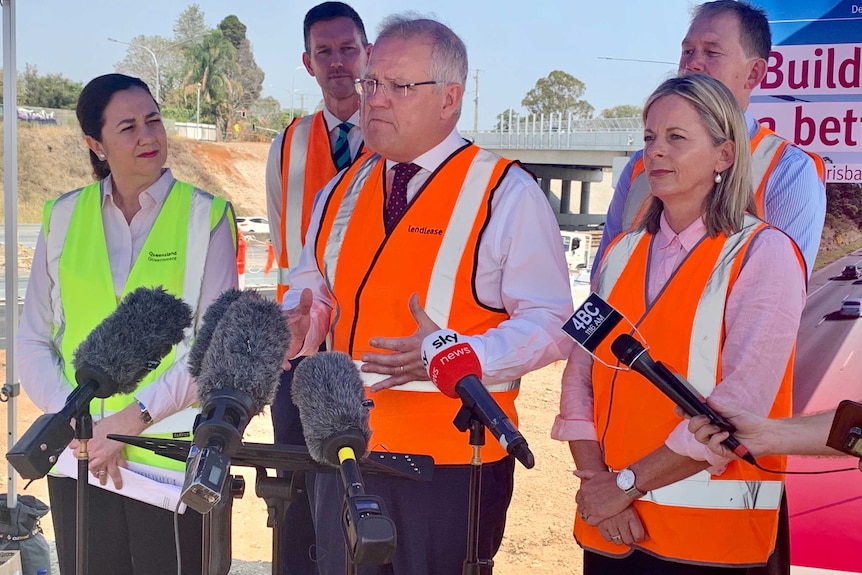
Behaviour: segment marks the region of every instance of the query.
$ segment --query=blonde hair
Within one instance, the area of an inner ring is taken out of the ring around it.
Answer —
[[[744,212],[755,212],[751,175],[750,141],[743,113],[732,93],[721,82],[703,74],[693,74],[680,77],[672,78],[662,83],[649,97],[643,111],[644,124],[653,104],[665,96],[676,95],[681,97],[693,106],[716,147],[727,141],[735,142],[734,160],[731,166],[721,174],[721,180],[705,198],[702,213],[707,232],[712,238],[720,233],[731,234],[741,230]],[[654,234],[658,231],[663,204],[658,198],[653,197],[638,227]]]

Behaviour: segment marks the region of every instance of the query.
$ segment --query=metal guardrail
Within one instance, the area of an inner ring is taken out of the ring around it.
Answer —
[[[553,114],[546,116],[542,114],[523,117],[513,117],[499,130],[471,132],[467,131],[461,133],[479,146],[501,149],[542,149],[636,151],[642,147],[643,124],[640,118],[598,118],[586,120],[573,118],[570,114],[565,117],[560,114]]]

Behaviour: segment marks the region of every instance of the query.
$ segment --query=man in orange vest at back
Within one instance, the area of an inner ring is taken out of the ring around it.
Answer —
[[[392,567],[360,566],[358,573],[401,575],[460,573],[467,551],[469,476],[472,453],[467,434],[460,433],[452,422],[462,403],[443,395],[429,380],[421,356],[422,339],[439,327],[451,329],[471,345],[482,367],[483,384],[514,423],[520,376],[564,357],[572,345],[560,327],[572,313],[571,291],[556,218],[536,181],[518,165],[465,141],[457,131],[468,68],[466,47],[453,31],[434,20],[395,16],[385,20],[360,81],[362,130],[370,150],[324,188],[314,208],[299,265],[290,272],[290,287],[283,304],[291,330],[289,357],[314,352],[325,338],[330,338],[332,350],[348,353],[360,367],[367,396],[375,401],[370,413],[371,449],[430,455],[435,459],[434,476],[428,483],[374,475],[363,476],[366,492],[382,497],[397,529],[397,545]],[[491,439],[481,448],[482,474],[479,558],[491,559],[501,543],[514,481],[514,459]],[[317,473],[313,491],[318,566],[322,575],[342,575],[345,557],[339,476]]]
[[[809,277],[819,248],[826,207],[824,163],[817,155],[807,153],[757,123],[750,113],[746,111],[745,116],[751,138],[753,190],[759,218],[789,234],[804,255]],[[748,108],[752,91],[760,84],[766,73],[771,46],[771,34],[766,14],[760,9],[737,0],[717,0],[696,6],[690,27],[682,41],[678,74],[702,73],[717,79],[730,89],[744,111]],[[604,252],[612,240],[635,224],[649,194],[641,150],[635,153],[621,173],[608,212],[593,270],[597,270]]]
[[[308,72],[320,85],[323,98],[323,110],[293,121],[272,143],[266,167],[267,208],[271,239],[278,265],[277,299],[280,303],[287,288],[288,269],[296,266],[303,243],[315,195],[360,153],[362,142],[359,124],[359,97],[355,90],[354,82],[367,61],[370,50],[362,20],[353,8],[341,2],[325,2],[310,9],[304,19],[305,51],[302,55],[302,62]],[[314,540],[308,500],[300,496],[289,507],[283,530],[282,553],[284,573],[292,575],[317,572],[309,552]],[[292,371],[285,371],[282,376],[277,396],[271,408],[275,444],[305,445],[298,413],[290,398]],[[294,484],[303,486],[302,480]]]

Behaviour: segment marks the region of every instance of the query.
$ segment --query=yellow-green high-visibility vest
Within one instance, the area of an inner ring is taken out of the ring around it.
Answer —
[[[46,240],[49,234],[63,234],[63,241],[46,243],[63,247],[59,259],[57,282],[60,288],[60,313],[55,312],[53,331],[55,341],[63,359],[65,376],[73,386],[77,385],[72,359],[78,346],[101,321],[115,310],[122,297],[139,287],[161,286],[190,305],[196,319],[202,311],[198,309],[202,279],[211,233],[225,216],[233,220],[232,208],[226,201],[196,190],[189,184],[175,180],[132,268],[123,291],[119,297],[115,294],[103,224],[101,183],[95,183],[46,203],[43,212],[43,228]],[[151,426],[143,435],[158,437],[190,438],[196,409],[186,409]],[[183,470],[184,463],[171,460],[147,450],[126,446],[123,455],[128,460],[167,469]],[[138,386],[140,390],[156,379],[180,357],[187,355],[194,329],[187,329],[185,337]],[[118,412],[135,401],[134,394],[117,395],[103,400],[95,399],[89,408],[95,419]],[[54,210],[58,202],[74,202],[72,209]],[[235,225],[231,226],[235,241]]]

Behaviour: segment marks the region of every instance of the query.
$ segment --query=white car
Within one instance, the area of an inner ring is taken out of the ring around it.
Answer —
[[[854,298],[848,298],[842,302],[841,308],[839,312],[841,316],[845,316],[858,317],[862,316],[862,299]]]
[[[270,232],[268,221],[266,218],[258,216],[237,216],[236,220],[238,228],[247,236],[268,236]]]

